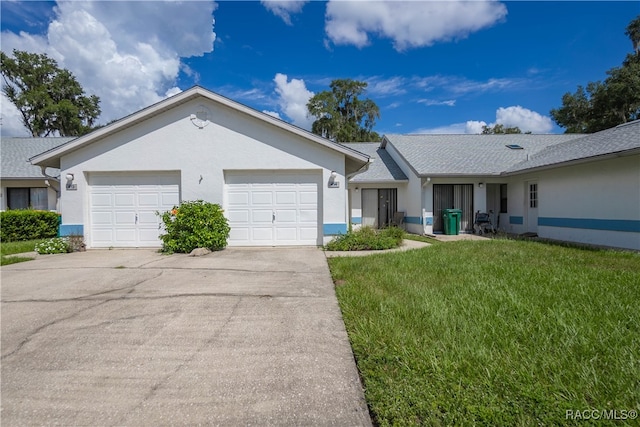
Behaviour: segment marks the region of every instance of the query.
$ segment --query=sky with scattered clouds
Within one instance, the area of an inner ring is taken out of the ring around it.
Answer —
[[[548,111],[561,105],[562,95],[590,82],[606,78],[606,70],[619,65],[633,47],[624,32],[630,21],[640,14],[639,1],[451,1],[341,0],[319,1],[290,0],[234,1],[0,1],[2,50],[9,55],[15,49],[47,54],[75,75],[87,93],[100,96],[102,113],[99,122],[105,124],[197,85],[309,130],[313,119],[306,115],[306,103],[313,94],[327,89],[332,79],[349,78],[368,82],[366,95],[378,104],[382,115],[374,129],[380,133],[479,133],[484,125],[504,124],[535,133],[563,133],[551,119]],[[2,95],[2,135],[26,135],[15,107]]]

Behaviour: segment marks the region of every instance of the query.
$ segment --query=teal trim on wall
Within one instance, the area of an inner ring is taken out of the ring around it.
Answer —
[[[362,224],[362,218],[360,217],[352,217],[351,222],[353,224]]]
[[[82,224],[61,224],[59,228],[59,233],[58,233],[60,237],[64,237],[74,235],[82,236],[84,235],[83,226]]]
[[[540,217],[538,220],[538,225],[542,226],[598,230],[611,231],[634,232],[640,233],[640,220],[621,220],[603,219],[581,218],[566,218]]]
[[[333,224],[323,224],[323,233],[325,236],[328,235],[335,235],[346,234],[347,230],[347,224],[341,223],[337,223]]]
[[[519,225],[523,225],[524,223],[524,218],[521,216],[510,216],[509,219],[509,223],[512,224]]]
[[[420,217],[415,217],[407,216],[404,219],[405,224],[406,223],[413,224],[422,224],[422,218]]]

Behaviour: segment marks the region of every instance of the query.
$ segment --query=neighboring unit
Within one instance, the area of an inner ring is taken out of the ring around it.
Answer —
[[[367,156],[199,87],[195,87],[33,158],[32,164],[60,168],[63,184],[60,210],[62,217],[61,235],[83,234],[88,247],[158,247],[160,221],[156,213],[168,210],[182,201],[200,199],[222,205],[231,227],[229,246],[323,245],[334,235],[346,232],[348,219],[346,178],[368,165]]]
[[[55,168],[47,168],[44,176],[40,167],[32,165],[29,161],[31,157],[70,141],[72,138],[6,138],[2,137],[0,147],[1,167],[0,174],[1,198],[0,210],[15,209],[23,209],[56,210],[60,191],[59,170]]]
[[[496,227],[511,234],[532,233],[544,238],[640,250],[640,120],[595,134],[536,135],[524,134],[494,135],[385,135],[381,144],[346,144],[370,155],[375,161],[366,172],[350,179],[351,223],[356,227],[363,223],[380,227],[390,223],[395,211],[404,214],[404,224],[413,233],[442,233],[444,209],[454,208],[462,210],[461,227],[462,232],[473,232],[474,215],[478,212],[490,213]]]

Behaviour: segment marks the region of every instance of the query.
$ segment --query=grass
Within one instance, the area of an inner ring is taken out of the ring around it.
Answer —
[[[436,245],[419,250],[354,258],[330,258],[329,262],[345,322],[365,388],[365,394],[375,422],[380,426],[403,425],[499,425],[519,426],[568,424],[566,410],[640,410],[640,254],[566,247],[536,242],[501,240],[462,241]],[[598,425],[626,425],[619,421],[597,420]]]
[[[0,265],[7,265],[31,260],[34,258],[26,257],[5,257],[8,255],[18,254],[28,252],[33,252],[35,245],[49,239],[40,239],[36,240],[23,241],[11,242],[0,242]]]

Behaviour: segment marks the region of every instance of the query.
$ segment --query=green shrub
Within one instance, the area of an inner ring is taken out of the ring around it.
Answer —
[[[367,226],[368,227],[362,227],[355,231],[349,231],[345,234],[335,238],[326,245],[326,250],[333,251],[348,251],[371,250],[381,250],[394,248],[400,245],[404,236],[404,231],[396,227],[390,227],[379,231]]]
[[[58,232],[59,219],[58,214],[54,212],[35,210],[10,210],[0,213],[0,220],[1,224],[0,231],[0,239],[4,242],[30,240],[56,237]]]
[[[51,254],[66,253],[71,252],[71,247],[67,238],[53,238],[36,244],[34,250],[39,254]]]
[[[224,216],[220,205],[197,200],[185,202],[169,211],[162,213],[158,213],[164,223],[165,234],[160,235],[163,245],[162,252],[173,253],[187,253],[197,248],[207,248],[211,250],[220,250],[226,247],[230,229],[227,220]]]

